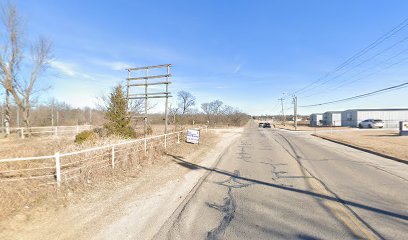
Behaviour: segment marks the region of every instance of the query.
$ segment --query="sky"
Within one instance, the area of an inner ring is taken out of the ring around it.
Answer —
[[[396,26],[407,18],[408,1],[343,0],[333,1],[302,0],[282,1],[135,1],[24,0],[17,0],[17,5],[26,23],[28,39],[45,36],[53,42],[53,61],[49,70],[42,78],[42,84],[50,84],[51,88],[40,98],[44,100],[52,97],[76,107],[95,106],[98,97],[109,92],[114,85],[125,81],[127,74],[126,68],[172,63],[172,83],[170,89],[174,97],[179,90],[191,92],[197,99],[197,108],[203,103],[218,99],[249,114],[256,115],[281,113],[279,98],[284,98],[284,108],[287,114],[293,112],[291,95],[329,73],[350,57]],[[341,70],[329,76],[298,95],[298,105],[301,106],[340,99],[407,82],[408,50],[408,27],[403,29]],[[408,88],[349,102],[308,108],[299,107],[299,114],[361,108],[408,107],[407,96]],[[162,105],[158,105],[155,111],[163,111]]]

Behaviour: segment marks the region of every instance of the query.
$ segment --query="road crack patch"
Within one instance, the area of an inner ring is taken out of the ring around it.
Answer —
[[[207,238],[209,240],[215,240],[220,238],[224,233],[226,229],[235,216],[236,204],[235,200],[232,195],[232,187],[229,187],[228,190],[227,197],[224,198],[224,204],[222,205],[218,205],[214,203],[210,204],[207,203],[208,206],[217,210],[223,213],[224,215],[219,225],[215,228],[209,232],[208,231]]]
[[[226,229],[229,225],[233,219],[235,215],[236,206],[236,202],[232,194],[232,189],[241,188],[247,187],[253,183],[243,183],[236,178],[241,176],[239,170],[235,170],[233,176],[224,181],[216,182],[218,184],[224,186],[228,188],[227,195],[224,199],[223,205],[221,205],[214,203],[206,203],[208,207],[215,209],[219,211],[224,215],[219,225],[207,233],[207,240],[214,240],[218,239],[224,235]]]

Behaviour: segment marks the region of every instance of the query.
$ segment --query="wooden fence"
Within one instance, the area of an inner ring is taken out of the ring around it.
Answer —
[[[186,135],[184,130],[176,132],[112,144],[90,148],[78,151],[64,153],[56,152],[54,155],[4,159],[0,159],[0,183],[4,182],[27,181],[40,181],[46,184],[57,184],[89,174],[103,168],[109,168],[114,169],[118,166],[128,163],[141,154],[147,154],[150,149],[159,146],[165,148],[170,144],[177,144],[185,140]]]
[[[77,134],[82,131],[86,130],[90,130],[94,127],[91,125],[78,125],[74,126],[53,126],[35,127],[25,128],[27,127],[14,128],[10,128],[10,135],[12,136],[16,136],[22,138],[24,138],[28,136],[28,135],[33,136],[52,136],[69,135],[73,135]],[[5,128],[0,128],[0,132],[5,133]]]

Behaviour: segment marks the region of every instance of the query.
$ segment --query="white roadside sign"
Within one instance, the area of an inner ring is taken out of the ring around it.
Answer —
[[[200,136],[200,132],[201,131],[197,130],[188,129],[187,132],[187,136],[186,141],[189,143],[198,144],[199,142]]]
[[[403,121],[402,124],[402,131],[408,131],[408,121]]]

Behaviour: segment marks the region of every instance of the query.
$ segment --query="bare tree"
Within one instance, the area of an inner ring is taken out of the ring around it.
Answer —
[[[248,122],[249,117],[248,115],[243,113],[237,109],[230,106],[226,105],[223,110],[223,114],[226,118],[226,122],[233,125],[237,126],[241,126],[244,123]]]
[[[211,122],[211,124],[218,123],[231,124],[236,126],[240,126],[248,121],[249,117],[249,116],[241,112],[237,109],[225,104],[221,101],[220,100],[216,100],[209,103],[203,103],[201,106],[202,111],[206,114],[207,120]]]
[[[223,102],[219,100],[216,100],[209,103],[203,103],[201,106],[202,109],[207,116],[208,121],[214,120],[214,118],[222,114],[224,110],[224,104]]]
[[[179,104],[179,108],[180,108],[183,115],[187,113],[190,107],[195,106],[196,102],[196,98],[191,93],[184,91],[179,91],[177,95],[178,96]]]
[[[5,113],[7,118],[9,119],[9,95],[11,94],[15,102],[23,113],[23,121],[26,127],[30,126],[29,117],[30,119],[30,111],[33,95],[42,90],[36,88],[40,76],[42,75],[49,65],[51,57],[51,44],[46,38],[38,38],[40,39],[30,46],[31,62],[29,69],[29,76],[23,76],[25,72],[21,70],[21,65],[24,55],[24,45],[22,42],[24,35],[21,23],[21,18],[18,13],[17,8],[13,5],[10,4],[3,8],[3,23],[5,28],[4,51],[0,54],[1,83],[4,87],[6,92],[6,108]]]
[[[209,103],[203,103],[202,105],[201,103],[201,108],[207,117],[207,121],[210,121],[211,117],[211,112],[209,107]]]
[[[7,127],[6,124],[5,110],[6,108],[6,100],[5,102],[1,102],[2,109],[1,114],[1,123],[0,128],[1,126],[2,130],[1,132],[6,134],[6,136],[10,134],[9,123],[9,121],[7,121]],[[4,95],[6,95],[5,92]]]
[[[171,103],[169,107],[168,111],[169,109],[169,114],[171,115],[173,120],[173,124],[177,123],[176,122],[176,116],[178,115],[179,109],[178,107],[173,107]]]
[[[135,99],[137,100],[130,101],[129,104],[129,111],[133,113],[138,115],[142,113],[144,110],[145,105],[144,103],[144,99]]]
[[[215,115],[220,115],[224,113],[225,111],[224,103],[223,102],[219,100],[214,100],[216,101],[210,102],[209,107],[211,112]]]

